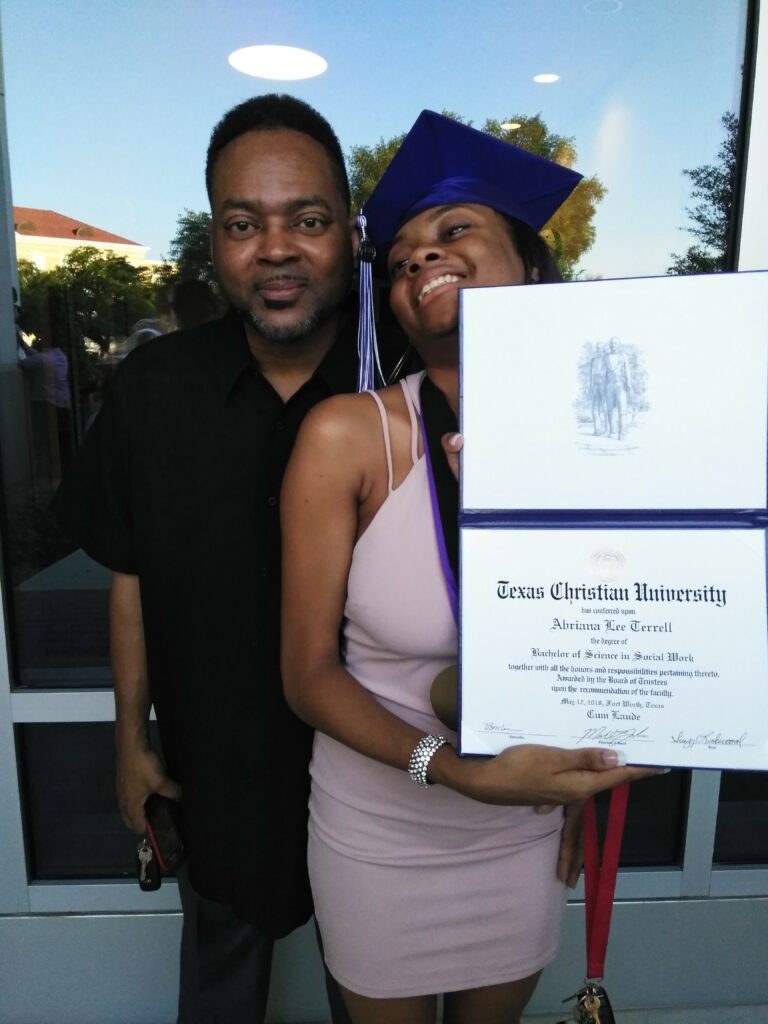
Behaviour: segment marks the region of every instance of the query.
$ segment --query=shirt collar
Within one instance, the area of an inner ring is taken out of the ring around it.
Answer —
[[[226,314],[218,323],[219,333],[216,340],[215,355],[215,371],[222,400],[227,401],[237,383],[245,372],[251,371],[255,363],[248,344],[241,318],[234,309],[230,308]]]
[[[249,348],[242,320],[237,312],[231,308],[219,323],[220,331],[216,347],[216,370],[219,389],[223,400],[227,401],[244,373],[258,371],[258,366]],[[357,373],[356,317],[351,309],[341,328],[338,339],[324,357],[313,376],[320,379],[325,385],[329,394],[349,392],[355,389]]]

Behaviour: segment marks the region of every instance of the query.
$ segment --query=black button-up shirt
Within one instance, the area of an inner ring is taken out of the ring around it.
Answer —
[[[191,882],[200,894],[224,904],[278,937],[309,918],[311,903],[306,873],[306,827],[311,731],[290,712],[283,698],[279,669],[280,542],[279,499],[282,476],[301,421],[311,406],[331,394],[354,389],[356,369],[355,339],[344,336],[327,355],[314,376],[285,404],[252,360],[240,319],[232,312],[222,320],[149,342],[131,354],[117,371],[112,389],[53,505],[72,537],[95,559],[115,571],[139,575],[151,692],[169,773],[181,783]]]

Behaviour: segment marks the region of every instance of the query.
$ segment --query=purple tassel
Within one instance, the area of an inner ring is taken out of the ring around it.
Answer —
[[[366,233],[367,220],[361,211],[357,219],[357,224],[361,234],[359,253],[359,286],[360,292],[358,336],[358,352],[359,360],[357,392],[375,389],[377,370],[380,382],[384,383],[384,379],[379,360],[374,314],[372,275],[372,264],[376,254],[375,247]]]

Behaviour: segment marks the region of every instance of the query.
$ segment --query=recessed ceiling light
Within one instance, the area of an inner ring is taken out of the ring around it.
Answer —
[[[278,45],[255,45],[237,49],[228,58],[230,65],[238,71],[254,77],[277,80],[298,80],[317,76],[325,72],[328,66],[326,61],[317,54],[301,48]]]
[[[545,73],[534,76],[533,80],[538,83],[545,84],[553,83],[559,81],[560,76],[553,73]]]
[[[520,129],[522,127],[521,123],[515,122],[504,122],[499,126],[503,129],[511,131]]]

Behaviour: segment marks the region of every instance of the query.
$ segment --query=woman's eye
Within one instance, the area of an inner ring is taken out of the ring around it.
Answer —
[[[462,233],[467,229],[468,225],[466,224],[458,224],[456,225],[452,225],[446,229],[445,233],[446,237],[450,238],[454,238]]]
[[[389,270],[390,276],[393,278],[406,267],[409,262],[407,258],[402,258],[394,261],[390,264]]]

